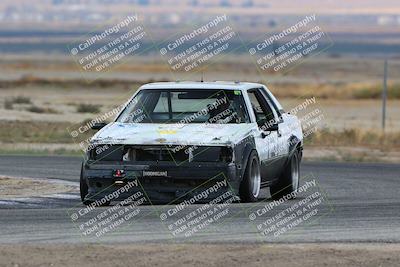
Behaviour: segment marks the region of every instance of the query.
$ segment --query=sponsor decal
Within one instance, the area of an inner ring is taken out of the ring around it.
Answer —
[[[143,176],[158,176],[167,177],[168,175],[167,171],[143,171]]]

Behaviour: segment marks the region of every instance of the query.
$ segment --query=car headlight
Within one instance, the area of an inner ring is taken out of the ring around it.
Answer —
[[[222,147],[220,153],[220,160],[223,162],[232,162],[234,160],[234,156],[233,149],[230,147]]]

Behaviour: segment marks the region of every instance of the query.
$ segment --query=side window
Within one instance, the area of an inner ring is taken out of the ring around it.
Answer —
[[[277,101],[275,97],[269,92],[264,89],[262,89],[260,90],[270,106],[272,107],[274,111],[281,120],[282,107],[281,108],[279,103],[278,102],[279,107],[276,105]]]
[[[274,116],[277,120],[277,121],[281,119],[280,113],[277,109],[277,108],[273,102],[263,90],[260,90],[260,92],[263,98],[266,102],[271,111],[274,115]]]
[[[267,100],[262,94],[259,89],[252,89],[248,91],[248,93],[253,111],[256,117],[257,123],[260,127],[266,123],[267,122],[271,122],[275,121],[276,117],[276,113],[275,112],[267,101]]]
[[[250,97],[251,106],[256,117],[257,122],[264,118],[265,118],[264,113],[262,110],[261,105],[256,96],[256,95],[255,91],[249,91],[248,93],[249,99]]]

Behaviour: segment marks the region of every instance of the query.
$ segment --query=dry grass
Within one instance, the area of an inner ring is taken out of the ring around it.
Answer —
[[[289,97],[295,98],[300,96],[309,97],[314,96],[321,99],[379,99],[382,95],[382,85],[370,83],[340,83],[310,84],[278,83],[280,84],[272,84],[269,86],[274,95],[279,98],[282,97],[288,98]],[[400,99],[400,84],[396,83],[388,83],[388,99]]]
[[[347,83],[312,83],[306,84],[283,82],[277,83],[270,83],[269,88],[277,97],[294,98],[301,96],[309,97],[314,96],[323,99],[379,99],[382,94],[382,85],[374,83],[361,83],[357,82]],[[73,88],[98,89],[104,88],[119,89],[127,89],[135,88],[144,83],[153,82],[153,80],[134,81],[118,79],[108,79],[104,80],[100,79],[88,83],[85,79],[54,79],[40,78],[28,75],[24,76],[17,80],[6,80],[0,81],[0,89],[5,89],[33,87]],[[388,83],[388,99],[400,99],[400,83]],[[13,104],[30,104],[30,99],[23,96],[20,96],[10,100]]]
[[[0,140],[4,143],[73,143],[74,141],[72,137],[67,130],[73,124],[65,122],[61,122],[21,121],[0,121]]]
[[[122,88],[127,89],[131,88],[137,84],[145,83],[150,81],[140,81],[118,80],[110,79],[104,80],[100,79],[90,82],[84,79],[68,79],[46,78],[42,78],[31,75],[26,75],[16,80],[0,80],[0,89],[12,89],[18,87],[33,87],[40,86],[38,87],[50,86],[56,88],[77,88],[75,87],[96,89],[105,88]]]
[[[382,150],[399,150],[400,146],[400,132],[385,133],[381,131],[368,130],[354,129],[345,129],[341,131],[335,131],[327,129],[323,129],[312,134],[305,139],[305,143],[308,145],[317,146],[342,146],[361,147],[365,147],[378,148]]]

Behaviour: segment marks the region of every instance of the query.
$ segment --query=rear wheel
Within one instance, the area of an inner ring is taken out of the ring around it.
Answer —
[[[299,155],[297,151],[295,151],[278,181],[278,182],[270,187],[270,192],[272,199],[279,199],[284,196],[297,191],[299,186],[300,168],[300,164]]]
[[[261,183],[260,164],[259,159],[256,152],[252,151],[250,154],[245,171],[244,177],[241,184],[240,189],[240,197],[242,202],[253,202],[257,201],[260,191]]]

